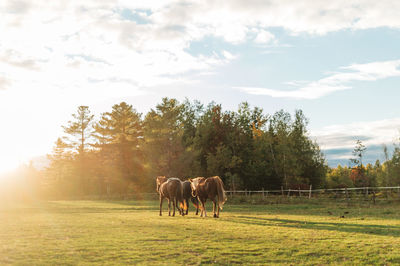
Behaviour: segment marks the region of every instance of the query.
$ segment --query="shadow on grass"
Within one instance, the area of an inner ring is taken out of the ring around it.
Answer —
[[[141,211],[139,212],[146,211],[152,211],[157,212],[159,208],[141,207],[121,208],[113,207],[115,208],[98,208],[94,207],[86,208],[88,207],[83,207],[81,208],[53,208],[52,207],[51,212],[56,213],[103,213],[124,212],[130,212]]]
[[[124,212],[131,212],[156,211],[159,209],[158,205],[154,205],[152,201],[148,202],[138,201],[92,201],[52,201],[50,202],[42,202],[34,207],[30,206],[27,210],[35,212],[39,209],[44,209],[49,211],[53,213],[101,213]]]
[[[159,201],[69,201],[53,201],[51,202],[43,202],[38,206],[26,208],[27,212],[37,212],[38,209],[45,209],[50,210],[55,213],[101,213],[124,212],[138,212],[149,211],[153,212],[158,215],[159,211]],[[163,205],[163,212],[166,212],[168,209],[168,202],[164,200]],[[189,208],[189,213],[195,212],[195,208],[191,205]],[[172,202],[171,207],[172,209]]]
[[[379,205],[368,207],[363,207],[339,205],[330,203],[328,204],[284,204],[262,205],[241,204],[235,205],[226,205],[223,211],[234,212],[239,212],[243,214],[250,214],[257,213],[279,215],[277,214],[290,215],[299,215],[333,217],[337,216],[338,217],[344,215],[349,218],[366,217],[378,219],[393,220],[400,220],[400,213],[398,212],[399,204],[385,205]]]
[[[350,233],[359,233],[376,235],[385,236],[389,236],[400,237],[400,226],[382,225],[375,225],[355,224],[343,223],[321,222],[315,222],[295,220],[272,218],[265,218],[246,216],[236,216],[231,222],[244,224],[249,225],[269,226],[270,227],[274,226],[303,229],[320,230],[336,231]]]
[[[109,203],[127,206],[131,206],[132,207],[127,209],[136,210],[144,211],[142,210],[153,211],[159,211],[159,202],[158,200],[154,200],[152,201],[104,201],[104,203]],[[188,207],[190,213],[196,211],[195,206],[191,203],[190,202]],[[164,199],[163,204],[163,212],[167,211],[168,205],[168,201]],[[207,208],[212,208],[211,202],[207,202]],[[172,207],[172,202],[171,204],[171,209]]]

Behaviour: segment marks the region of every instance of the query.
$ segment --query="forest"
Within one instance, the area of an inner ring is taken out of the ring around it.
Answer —
[[[141,192],[154,192],[155,177],[159,175],[184,179],[200,176],[221,176],[227,190],[238,190],[281,189],[305,187],[326,188],[399,185],[400,181],[400,149],[396,146],[391,159],[385,149],[386,162],[363,165],[362,158],[366,147],[358,140],[348,166],[328,167],[326,160],[317,143],[311,139],[307,130],[308,120],[300,109],[292,115],[284,110],[271,114],[265,114],[261,108],[256,107],[252,108],[245,102],[241,103],[236,111],[224,111],[221,105],[213,102],[205,106],[199,102],[186,100],[180,103],[177,99],[163,98],[159,104],[145,115],[138,113],[134,107],[124,102],[117,104],[97,118],[92,114],[88,106],[79,106],[68,122],[62,126],[64,134],[56,140],[52,152],[48,154],[49,164],[45,169],[35,169],[31,164],[20,169],[18,177],[28,190],[45,197],[65,198],[92,195],[117,195]]]

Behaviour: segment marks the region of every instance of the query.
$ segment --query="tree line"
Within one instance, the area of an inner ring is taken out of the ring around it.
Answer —
[[[326,188],[363,187],[389,187],[400,186],[400,146],[396,143],[392,155],[390,156],[386,145],[383,145],[384,163],[377,159],[374,164],[369,163],[365,165],[363,164],[362,159],[366,148],[359,139],[357,141],[353,153],[353,158],[350,159],[349,166],[343,166],[339,165],[335,168],[329,168],[326,178],[325,185]]]
[[[175,99],[165,98],[144,116],[125,102],[117,103],[107,112],[102,113],[98,119],[92,114],[88,106],[80,106],[67,124],[63,126],[64,134],[58,138],[52,152],[49,156],[50,164],[43,173],[42,186],[44,190],[62,196],[97,195],[143,191],[154,191],[154,177],[161,175],[183,178],[202,176],[221,176],[227,190],[250,189],[275,189],[295,187],[301,184],[312,184],[314,188],[323,187],[328,169],[325,159],[316,142],[312,141],[307,132],[308,121],[301,110],[296,110],[293,116],[287,112],[281,110],[271,115],[264,113],[262,109],[257,107],[251,108],[247,102],[241,103],[236,111],[224,111],[221,105],[213,102],[205,106],[199,102],[186,100],[182,103]]]
[[[32,163],[20,168],[8,177],[0,180],[1,197],[30,196],[56,197],[61,198],[101,195],[116,195],[155,191],[155,177],[161,175],[178,177],[183,179],[200,176],[220,176],[227,190],[260,190],[290,189],[322,188],[396,186],[400,186],[400,145],[395,145],[393,153],[389,156],[388,148],[383,145],[384,162],[377,161],[373,164],[363,164],[363,158],[366,148],[361,141],[357,141],[348,166],[328,167],[324,156],[317,143],[310,138],[307,129],[308,121],[301,110],[296,110],[293,115],[281,110],[272,114],[265,114],[262,109],[257,107],[251,108],[247,102],[241,103],[236,111],[224,111],[221,105],[213,102],[205,106],[197,101],[191,102],[187,100],[180,102],[175,99],[165,98],[145,115],[136,111],[133,106],[123,102],[116,104],[107,112],[95,117],[88,106],[79,106],[68,122],[62,126],[64,134],[56,140],[52,152],[48,155],[49,163],[45,169],[35,169]]]

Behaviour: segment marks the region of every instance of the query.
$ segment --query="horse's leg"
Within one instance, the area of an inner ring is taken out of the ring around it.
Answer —
[[[197,197],[196,211],[196,215],[198,215],[199,207],[200,202]]]
[[[216,209],[216,202],[214,198],[213,203],[213,217],[216,218],[217,218],[216,212],[215,207]]]
[[[220,200],[218,196],[217,199],[217,206],[216,204],[217,210],[217,218],[219,218],[220,208]]]
[[[207,217],[207,214],[205,206],[206,200],[203,202],[202,201],[202,206],[204,211],[204,215],[205,213],[204,217]]]
[[[170,210],[171,206],[171,202],[169,198],[168,201],[168,212],[170,217],[171,215],[171,211]]]
[[[175,202],[176,208],[179,212],[179,216],[180,215],[184,216],[185,214],[183,212],[183,208],[181,208],[180,204],[181,202],[177,199],[179,198],[175,198]]]
[[[173,212],[172,216],[175,216],[176,200],[176,198],[172,200],[173,204]]]
[[[182,211],[179,205],[177,198],[175,198],[175,203],[176,209],[178,209],[180,215],[182,215],[182,213],[183,209]]]
[[[189,203],[189,199],[187,199],[189,198],[185,199],[187,209],[186,210],[186,215],[188,215]]]
[[[160,209],[159,216],[162,216],[162,206],[163,198],[164,197],[160,196]]]
[[[201,208],[201,212],[200,217],[203,217],[204,209],[205,208]],[[202,204],[200,205],[204,206],[203,201],[199,200],[199,205]]]
[[[219,198],[218,194],[217,194],[214,199],[214,203],[216,210],[216,212],[214,212],[214,218],[219,218]]]

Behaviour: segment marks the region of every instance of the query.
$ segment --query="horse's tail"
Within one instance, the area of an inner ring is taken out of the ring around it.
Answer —
[[[217,188],[218,196],[219,206],[222,211],[223,207],[223,206],[227,199],[223,185],[223,183],[219,176],[216,176],[215,179],[217,183]]]
[[[183,190],[183,186],[182,182],[179,182],[179,184],[177,190],[177,199],[180,203],[180,208],[185,211],[186,211],[188,207],[185,200],[184,201]]]

